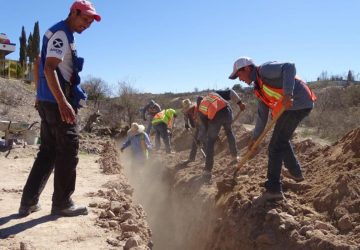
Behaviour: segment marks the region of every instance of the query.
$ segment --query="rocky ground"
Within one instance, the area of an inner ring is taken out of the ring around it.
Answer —
[[[221,141],[217,143],[212,182],[205,181],[202,177],[204,161],[199,151],[195,162],[183,164],[182,160],[187,159],[192,139],[190,133],[179,128],[174,130],[173,142],[176,153],[165,156],[163,152],[151,152],[149,164],[142,166],[133,166],[128,150],[120,155],[117,149],[120,142],[110,139],[111,130],[102,128],[101,131],[109,131],[104,137],[96,128],[93,133],[81,133],[81,149],[77,183],[74,199],[90,207],[90,215],[76,218],[61,218],[50,216],[52,184],[48,183],[41,198],[42,210],[25,218],[18,218],[16,214],[23,187],[38,147],[21,144],[14,146],[12,150],[4,149],[0,152],[0,174],[2,178],[0,185],[0,249],[158,249],[162,250],[239,249],[360,249],[360,128],[354,129],[331,145],[302,134],[302,129],[298,130],[293,140],[297,156],[303,167],[305,181],[297,183],[286,177],[282,179],[286,200],[281,202],[269,202],[255,206],[252,199],[261,193],[266,176],[268,138],[261,144],[259,153],[242,167],[236,179],[232,178],[235,166],[231,165],[226,139],[221,135]],[[0,79],[0,97],[7,102],[0,105],[1,120],[7,119],[30,122],[37,121],[38,117],[32,106],[33,98],[31,87],[18,87],[17,82],[10,82],[16,85],[18,96],[15,103],[11,103],[9,83]],[[234,129],[240,154],[244,153],[250,134],[250,127],[234,123]],[[82,121],[86,120],[86,109],[82,115]]]

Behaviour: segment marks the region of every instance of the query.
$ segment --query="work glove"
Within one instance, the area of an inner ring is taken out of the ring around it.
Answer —
[[[170,137],[172,135],[172,131],[169,129],[167,129],[167,132]]]

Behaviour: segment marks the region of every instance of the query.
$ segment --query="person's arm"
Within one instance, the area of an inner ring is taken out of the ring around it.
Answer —
[[[121,152],[123,152],[124,149],[128,147],[131,143],[131,140],[129,135],[127,139],[124,143],[123,142],[121,149],[120,148]]]
[[[60,59],[53,57],[47,57],[45,61],[44,72],[48,85],[48,86],[56,101],[58,105],[62,121],[67,123],[72,124],[75,122],[75,112],[71,105],[68,102],[62,90],[55,70],[62,61]]]
[[[238,108],[242,111],[244,111],[246,107],[245,108],[245,104],[242,103],[241,99],[237,93],[232,89],[228,91],[230,91],[230,96],[231,102],[235,103],[240,107]]]
[[[161,110],[161,106],[159,104],[155,103],[155,106],[157,110],[157,112],[160,112]]]
[[[258,101],[258,106],[257,113],[256,124],[253,133],[253,139],[256,140],[260,135],[264,129],[268,121],[269,109],[262,101]]]
[[[147,149],[152,149],[152,145],[148,135],[147,133],[144,133],[145,138],[145,142]]]

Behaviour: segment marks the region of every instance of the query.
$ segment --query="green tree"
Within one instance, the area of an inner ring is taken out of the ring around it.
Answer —
[[[26,64],[27,48],[26,42],[27,44],[26,34],[24,26],[22,26],[22,30],[21,35],[19,39],[20,44],[19,53],[19,61],[22,66],[23,66]]]
[[[32,54],[32,45],[33,37],[32,33],[30,33],[28,38],[27,45],[27,54],[29,61],[29,62],[33,62],[32,59],[33,61]]]
[[[85,82],[80,85],[84,89],[88,96],[88,100],[93,100],[94,102],[94,106],[95,108],[98,104],[100,100],[104,99],[110,95],[110,89],[106,82],[100,78],[96,78],[91,76],[89,76],[87,80],[83,81]]]
[[[34,26],[31,44],[31,53],[29,56],[29,60],[30,62],[34,62],[34,60],[40,52],[40,35],[39,26],[39,22],[37,21]]]

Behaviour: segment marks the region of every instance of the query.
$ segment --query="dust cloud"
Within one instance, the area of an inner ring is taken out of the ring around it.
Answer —
[[[201,206],[201,202],[191,201],[191,199],[185,198],[184,194],[176,193],[174,189],[174,172],[166,166],[162,165],[163,160],[159,160],[159,157],[165,158],[162,154],[153,154],[146,165],[138,165],[131,160],[130,152],[123,152],[120,157],[125,173],[128,178],[131,185],[134,189],[133,197],[134,201],[142,205],[147,215],[147,220],[152,231],[152,237],[154,245],[153,249],[160,250],[201,249],[200,245],[205,243],[199,243],[203,230],[203,215]]]

